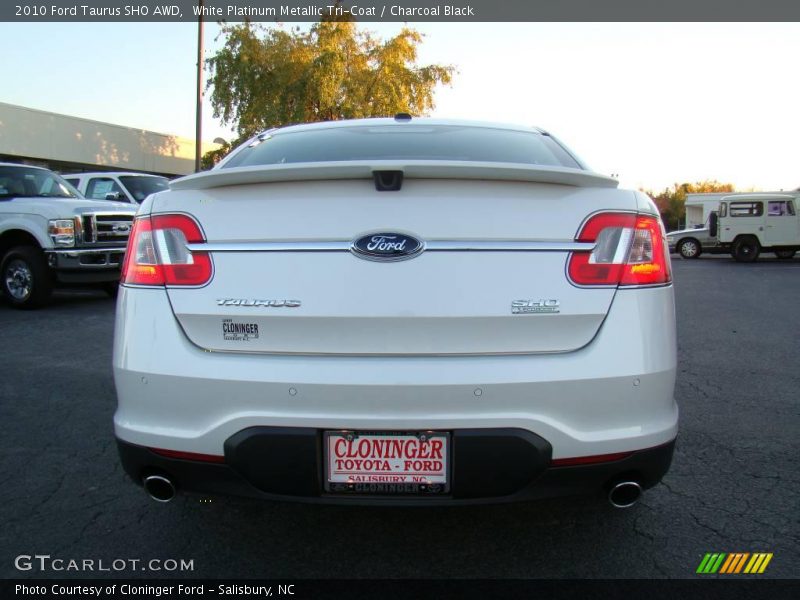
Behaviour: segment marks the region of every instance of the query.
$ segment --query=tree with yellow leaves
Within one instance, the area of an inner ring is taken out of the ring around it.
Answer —
[[[305,32],[297,28],[287,31],[246,23],[224,26],[225,44],[208,62],[212,75],[208,82],[212,89],[211,100],[215,116],[225,124],[235,126],[239,138],[229,146],[205,156],[204,166],[214,164],[230,147],[262,130],[294,123],[386,116],[402,112],[418,115],[429,113],[434,107],[434,91],[438,84],[450,84],[454,71],[451,65],[417,65],[417,48],[423,38],[416,30],[405,28],[386,42],[358,29],[354,20],[326,17]]]

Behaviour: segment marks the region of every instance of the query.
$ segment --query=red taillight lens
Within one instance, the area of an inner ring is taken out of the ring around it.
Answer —
[[[577,237],[578,242],[595,242],[595,249],[590,252],[576,252],[571,255],[568,266],[568,272],[571,280],[578,285],[628,286],[665,284],[671,281],[670,266],[664,233],[658,217],[625,213],[600,213],[590,218],[584,225]]]
[[[121,283],[128,284],[158,286],[194,286],[203,285],[211,279],[213,271],[210,255],[204,252],[193,252],[186,249],[186,244],[203,242],[205,239],[197,223],[190,216],[178,214],[169,214],[141,217],[136,219],[129,241],[126,256],[121,275]]]

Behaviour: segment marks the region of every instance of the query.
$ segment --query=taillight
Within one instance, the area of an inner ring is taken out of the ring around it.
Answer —
[[[579,242],[596,243],[592,252],[575,252],[571,255],[568,266],[569,277],[575,285],[630,286],[666,284],[671,281],[670,263],[665,237],[658,217],[628,213],[598,213],[586,222],[577,236]]]
[[[206,241],[198,225],[191,217],[181,214],[166,214],[140,217],[135,220],[128,244],[126,256],[121,275],[121,283],[126,284],[153,286],[202,286],[212,278],[213,270],[210,254],[203,252],[189,251],[185,245]]]

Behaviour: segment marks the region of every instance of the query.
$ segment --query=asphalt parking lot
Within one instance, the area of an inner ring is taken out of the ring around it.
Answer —
[[[678,308],[680,366],[676,393],[681,409],[681,431],[671,472],[631,510],[616,510],[594,499],[582,498],[513,505],[441,509],[395,509],[268,503],[242,499],[180,496],[170,504],[156,504],[126,478],[118,463],[112,429],[115,398],[110,363],[114,303],[99,292],[60,292],[46,310],[19,313],[0,300],[0,447],[0,577],[135,577],[402,578],[411,577],[560,578],[564,577],[691,578],[706,552],[771,552],[775,555],[763,577],[800,577],[800,442],[800,367],[800,258],[785,262],[766,257],[755,264],[738,264],[726,257],[703,257],[692,262],[673,257]],[[193,560],[193,572],[150,572],[128,569],[117,572],[18,571],[14,557],[35,554],[78,560],[153,559]]]

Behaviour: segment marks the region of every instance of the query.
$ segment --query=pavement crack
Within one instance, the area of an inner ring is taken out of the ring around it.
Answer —
[[[62,474],[58,480],[54,488],[50,493],[45,496],[37,503],[37,507],[41,507],[48,503],[61,489],[65,480],[67,476],[66,474]]]
[[[708,531],[713,533],[719,537],[724,539],[727,537],[723,532],[708,524],[700,520],[701,519],[690,510],[686,512],[695,522],[698,526]]]

